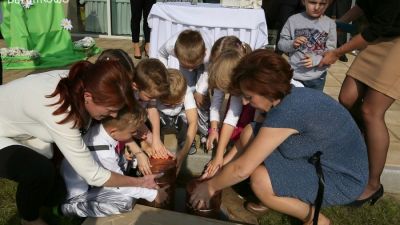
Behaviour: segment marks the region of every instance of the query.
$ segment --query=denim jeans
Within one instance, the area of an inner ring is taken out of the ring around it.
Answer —
[[[327,73],[327,71],[325,71],[320,77],[315,79],[303,81],[295,79],[296,80],[300,82],[306,87],[314,89],[323,91],[325,85]]]

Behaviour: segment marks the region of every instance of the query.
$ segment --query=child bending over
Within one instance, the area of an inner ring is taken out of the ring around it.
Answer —
[[[145,107],[148,113],[148,117],[150,122],[149,126],[152,128],[153,133],[149,132],[150,128],[144,125],[138,131],[139,135],[144,137],[142,141],[142,147],[147,146],[144,149],[148,155],[157,158],[166,158],[173,155],[165,147],[161,141],[160,136],[159,114],[156,108],[156,99],[161,96],[168,93],[168,73],[164,65],[159,60],[153,59],[145,59],[140,62],[139,63],[136,70],[132,60],[126,52],[120,49],[109,49],[102,52],[98,59],[99,60],[114,60],[118,61],[124,66],[127,71],[130,71],[132,82],[132,88],[134,89],[136,100],[137,98],[144,108]],[[142,169],[141,165],[139,165],[139,169],[146,175],[152,173],[148,170]],[[148,142],[150,146],[146,144],[144,142]]]
[[[211,65],[210,70],[209,85],[213,88],[214,92],[212,99],[210,110],[211,114],[211,126],[209,131],[209,135],[207,143],[207,148],[212,148],[213,143],[217,141],[216,152],[212,160],[208,163],[203,177],[212,177],[225,163],[223,159],[225,150],[230,140],[236,141],[238,138],[242,129],[249,123],[253,121],[255,113],[255,109],[249,105],[243,106],[242,104],[240,95],[235,95],[230,91],[232,71],[244,55],[246,54],[242,51],[232,48],[223,51],[215,60]],[[222,124],[221,133],[219,133],[220,110],[226,94],[230,94],[227,106],[227,110]],[[230,150],[235,152],[235,146]]]
[[[60,213],[64,215],[70,215],[82,217],[100,217],[123,213],[131,210],[137,198],[142,198],[150,202],[157,198],[162,202],[166,197],[165,189],[156,190],[152,189],[137,187],[90,187],[83,178],[78,175],[68,161],[64,159],[61,165],[61,173],[65,181],[67,189],[67,199],[59,208]],[[132,141],[132,137],[136,135],[137,128],[143,124],[146,118],[146,114],[144,110],[138,110],[134,113],[130,112],[127,108],[121,110],[116,118],[106,118],[100,123],[93,125],[83,137],[85,143],[89,148],[94,159],[105,168],[116,173],[122,174],[126,169],[126,161],[123,157],[123,153],[118,147],[119,142],[127,142]],[[129,150],[136,156],[139,162],[148,160],[146,155],[138,148],[127,145],[134,148]]]
[[[163,138],[165,134],[171,133],[175,133],[177,138],[178,147],[176,155],[177,159],[177,175],[179,173],[182,163],[188,154],[192,154],[196,153],[196,149],[194,140],[197,130],[197,122],[198,118],[197,114],[197,110],[193,94],[188,87],[184,77],[177,69],[169,69],[169,81],[170,85],[169,90],[169,94],[159,99],[157,106],[160,113],[161,129],[161,135]]]
[[[164,44],[159,48],[159,59],[167,66],[171,68],[179,68],[179,69],[186,79],[188,85],[194,94],[195,101],[198,108],[199,120],[199,133],[206,137],[209,123],[209,107],[208,84],[207,82],[208,78],[207,70],[210,52],[212,45],[211,34],[204,30],[192,30],[188,29],[174,35]],[[171,55],[177,58],[179,63],[179,67],[169,63],[168,59]]]
[[[168,72],[165,66],[157,59],[143,59],[138,63],[132,85],[135,92],[135,96],[143,106],[146,108],[151,126],[151,136],[146,139],[151,142],[151,148],[147,148],[145,149],[149,156],[156,158],[167,158],[170,156],[175,156],[168,150],[167,150],[160,138],[160,115],[157,109],[157,99],[169,94],[169,85]]]

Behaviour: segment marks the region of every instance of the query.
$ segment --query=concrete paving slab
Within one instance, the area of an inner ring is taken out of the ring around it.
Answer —
[[[385,119],[385,121],[389,124],[400,125],[400,110],[392,110],[392,108],[388,108],[390,109],[386,112]]]
[[[392,124],[391,124],[388,126],[391,137],[390,141],[392,142],[390,143],[399,143],[400,141],[400,125]]]
[[[86,219],[82,225],[189,225],[231,225],[242,224],[244,223],[231,222],[201,217],[191,215],[172,211],[155,208],[137,204],[131,212],[102,218],[90,218]]]
[[[386,164],[387,166],[396,167],[400,169],[400,163],[399,165],[400,159],[400,143],[391,143],[389,147],[389,150],[387,156],[387,160]],[[400,190],[399,191],[400,193]]]

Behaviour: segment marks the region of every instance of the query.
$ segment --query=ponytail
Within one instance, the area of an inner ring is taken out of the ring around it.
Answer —
[[[129,73],[120,62],[111,60],[105,61],[100,60],[93,64],[87,61],[76,62],[71,68],[68,77],[61,79],[53,93],[47,96],[49,98],[59,96],[58,101],[50,106],[59,106],[52,114],[57,115],[65,114],[67,116],[57,123],[62,124],[69,122],[73,122],[73,128],[81,128],[88,124],[90,118],[85,106],[84,93],[88,91],[92,96],[93,103],[100,106],[121,108],[126,105],[131,110],[141,106],[135,99],[131,85],[132,81]]]
[[[57,123],[62,124],[72,121],[74,122],[73,128],[81,128],[88,123],[89,118],[86,111],[84,104],[84,97],[83,99],[84,87],[83,80],[87,73],[93,66],[92,62],[86,61],[81,61],[72,65],[72,66],[67,77],[61,79],[53,93],[45,97],[50,98],[60,95],[58,101],[49,106],[60,105],[53,113],[53,115],[57,115],[66,114],[65,118]]]

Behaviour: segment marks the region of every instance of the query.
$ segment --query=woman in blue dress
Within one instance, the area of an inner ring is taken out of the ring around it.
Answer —
[[[215,192],[250,177],[252,189],[263,204],[276,211],[298,218],[306,224],[311,224],[314,212],[313,205],[318,193],[319,183],[316,167],[308,161],[316,152],[320,152],[320,162],[325,182],[323,195],[322,206],[341,205],[353,202],[363,191],[368,181],[368,164],[366,147],[359,129],[346,109],[330,97],[320,92],[306,88],[297,88],[290,85],[293,70],[284,58],[267,50],[257,50],[243,58],[234,71],[233,83],[237,86],[232,88],[241,92],[243,104],[250,104],[257,109],[268,113],[264,121],[258,124],[254,123],[247,126],[241,135],[240,142],[241,154],[236,159],[225,166],[221,172],[212,179],[202,183],[194,192],[191,202],[194,207],[202,207]],[[330,219],[319,213],[319,225],[330,224]]]

